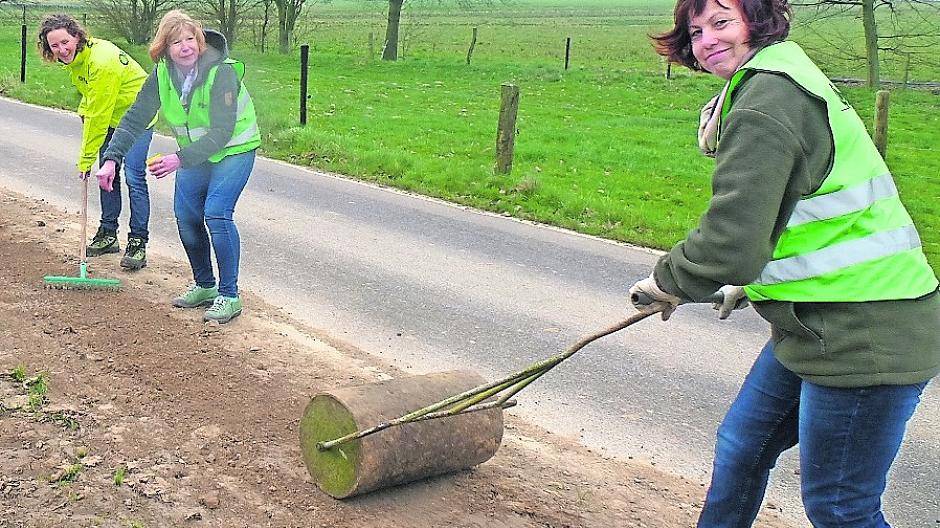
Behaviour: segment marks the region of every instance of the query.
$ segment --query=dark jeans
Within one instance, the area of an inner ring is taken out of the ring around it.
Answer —
[[[135,142],[125,156],[123,166],[128,190],[130,207],[129,236],[140,238],[147,242],[149,235],[150,200],[146,177],[146,160],[152,137],[152,129],[147,129]],[[116,170],[113,189],[110,193],[99,188],[101,207],[101,227],[114,232],[118,231],[118,221],[122,208],[121,181],[121,165],[119,164]],[[114,130],[109,128],[106,138],[99,152],[100,161],[112,137]]]
[[[698,527],[750,527],[760,508],[770,471],[781,452],[799,443],[801,492],[807,516],[815,528],[882,528],[888,526],[881,511],[881,497],[886,485],[886,475],[899,449],[907,423],[918,403],[926,382],[913,385],[848,388],[826,387],[803,381],[774,358],[772,344],[768,343],[755,362],[740,391],[719,428],[711,485],[698,523]]]
[[[211,264],[210,247],[215,252],[219,275],[219,294],[228,297],[235,297],[239,294],[237,285],[240,251],[240,240],[238,231],[233,220],[233,215],[236,203],[247,182],[255,161],[255,150],[225,157],[218,163],[206,162],[195,167],[178,169],[175,180],[174,210],[181,240],[191,265],[196,284],[202,287],[213,287],[216,283]]]

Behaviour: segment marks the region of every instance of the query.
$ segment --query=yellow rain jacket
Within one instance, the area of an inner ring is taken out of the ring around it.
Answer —
[[[91,38],[82,51],[77,53],[74,60],[64,68],[69,71],[72,83],[83,96],[77,111],[83,120],[82,148],[78,163],[79,172],[89,171],[97,159],[99,151],[104,142],[108,129],[117,127],[124,114],[134,101],[147,76],[145,72],[135,60],[109,41]]]

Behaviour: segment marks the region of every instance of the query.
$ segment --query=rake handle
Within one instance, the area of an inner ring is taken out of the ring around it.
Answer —
[[[89,172],[84,172],[82,179],[82,188],[83,186],[82,198],[81,217],[82,215],[81,226],[82,226],[80,244],[80,261],[83,266],[86,262],[86,258],[87,220],[88,188],[88,182]]]

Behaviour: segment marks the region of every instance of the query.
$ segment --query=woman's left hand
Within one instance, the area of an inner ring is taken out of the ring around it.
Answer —
[[[163,156],[148,165],[148,169],[157,179],[162,178],[178,169],[181,164],[178,156],[176,153]]]

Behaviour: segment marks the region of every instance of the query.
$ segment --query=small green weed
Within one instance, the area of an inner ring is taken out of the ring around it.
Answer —
[[[75,431],[79,429],[80,425],[78,421],[72,416],[65,412],[61,412],[61,411],[45,415],[47,420],[70,431]]]
[[[127,469],[122,465],[117,467],[114,473],[113,478],[113,482],[115,486],[121,486],[125,478]]]
[[[21,383],[25,381],[27,373],[25,365],[19,365],[10,371],[10,375],[14,381]]]
[[[59,485],[64,485],[75,481],[82,470],[84,466],[80,463],[77,462],[70,465],[66,468],[51,481]]]
[[[27,387],[29,399],[28,400],[27,408],[32,411],[38,410],[48,401],[46,395],[48,391],[48,374],[43,372],[24,381],[24,385]]]

